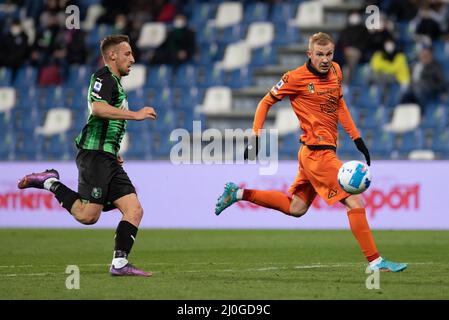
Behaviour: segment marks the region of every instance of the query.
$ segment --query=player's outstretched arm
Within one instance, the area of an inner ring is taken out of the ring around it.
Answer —
[[[133,111],[124,109],[120,109],[112,106],[104,102],[99,102],[97,101],[92,103],[92,115],[102,118],[114,120],[135,120],[139,121],[141,120],[150,119],[155,120],[157,116],[155,110],[151,107],[144,107],[137,111]]]
[[[266,117],[270,107],[278,101],[274,99],[269,92],[259,103],[255,113],[255,116],[253,124],[253,137],[251,137],[249,142],[245,149],[244,154],[244,160],[255,160],[257,157],[259,149],[259,138],[258,136],[259,132],[263,127]]]

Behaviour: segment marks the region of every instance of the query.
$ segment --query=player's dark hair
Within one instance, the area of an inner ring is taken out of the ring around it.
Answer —
[[[103,57],[106,57],[106,53],[110,48],[119,44],[123,42],[125,42],[129,43],[129,37],[126,35],[107,35],[101,42],[100,47]]]

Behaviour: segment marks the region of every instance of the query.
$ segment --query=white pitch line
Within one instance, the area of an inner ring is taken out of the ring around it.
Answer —
[[[30,274],[7,274],[1,275],[0,273],[0,276],[7,277],[27,276],[41,276],[56,275],[60,275],[64,273],[32,273]]]
[[[250,272],[273,271],[277,270],[300,269],[306,269],[329,268],[341,268],[351,266],[359,266],[361,267],[365,265],[364,263],[352,263],[330,264],[322,264],[320,264],[288,266],[268,267],[237,269],[196,270],[185,270],[179,271],[175,270],[171,271],[151,271],[154,273],[184,273],[217,272]],[[18,274],[17,273],[11,274],[0,274],[0,277],[34,276],[64,275],[66,273],[50,273],[40,273]],[[442,263],[426,262],[414,262],[408,264],[415,265],[440,265],[447,265]],[[81,264],[78,266],[110,266],[107,264],[87,264],[83,265]],[[1,267],[26,267],[25,266],[0,266]],[[144,263],[143,265],[150,265],[154,263]],[[223,264],[234,264],[232,263],[220,263]],[[28,267],[33,265],[25,265]],[[52,267],[56,267],[53,264]],[[211,264],[209,263],[203,263],[206,264]]]

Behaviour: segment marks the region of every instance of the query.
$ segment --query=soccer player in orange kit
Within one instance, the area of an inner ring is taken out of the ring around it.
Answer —
[[[333,61],[334,43],[330,35],[319,32],[310,37],[307,55],[310,59],[302,66],[285,74],[282,78],[260,102],[256,111],[253,127],[254,138],[245,151],[245,159],[257,156],[259,131],[263,126],[267,113],[270,107],[288,95],[291,105],[300,123],[303,133],[300,138],[302,145],[298,153],[299,165],[299,172],[294,182],[289,189],[290,196],[278,191],[269,191],[241,189],[232,182],[227,183],[224,191],[218,200],[215,210],[216,215],[234,203],[241,200],[249,201],[264,207],[274,209],[294,217],[300,217],[306,213],[317,194],[330,205],[339,201],[346,206],[351,229],[369,263],[371,270],[399,272],[405,269],[407,264],[388,261],[379,255],[367,221],[362,196],[348,194],[341,188],[337,180],[337,173],[342,164],[336,155],[338,125],[339,121],[353,140],[358,150],[364,154],[368,165],[370,165],[370,156],[367,148],[350,115],[342,95],[342,73],[339,65]]]

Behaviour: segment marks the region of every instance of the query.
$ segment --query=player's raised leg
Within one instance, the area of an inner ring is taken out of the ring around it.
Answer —
[[[340,201],[348,208],[348,216],[351,229],[354,236],[357,240],[363,252],[369,263],[372,270],[388,271],[395,272],[403,271],[407,268],[407,264],[403,263],[396,263],[382,258],[379,254],[377,249],[369,226],[366,218],[366,214],[362,197],[359,195],[352,195]]]
[[[81,202],[79,194],[66,186],[59,180],[59,174],[57,170],[53,169],[49,169],[39,173],[31,173],[22,178],[18,183],[18,188],[21,189],[34,188],[41,189],[45,189],[53,193],[62,207],[63,207],[71,214],[72,214],[77,221],[83,224],[90,225],[96,223],[101,213],[103,206],[99,204]]]
[[[139,225],[143,215],[143,209],[135,193],[131,193],[120,198],[114,201],[114,205],[122,212],[123,216],[116,230],[114,254],[110,269],[111,276],[141,276],[148,277],[153,274],[150,272],[146,272],[137,268],[128,261],[128,257],[134,244],[137,234]]]
[[[295,195],[291,197],[279,191],[264,190],[244,189],[239,188],[235,183],[229,182],[225,185],[223,193],[218,199],[215,209],[215,214],[218,215],[224,210],[236,202],[241,200],[248,201],[261,206],[279,211],[290,216],[299,217],[306,213],[309,206],[299,197]]]

